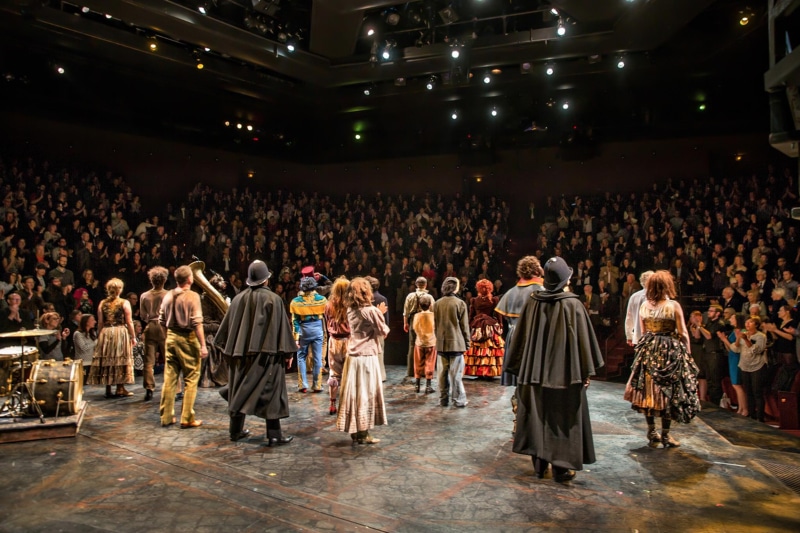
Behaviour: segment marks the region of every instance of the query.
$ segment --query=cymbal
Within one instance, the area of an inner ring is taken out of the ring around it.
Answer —
[[[32,329],[30,330],[23,330],[11,332],[4,333],[0,333],[0,338],[15,338],[36,337],[45,336],[53,334],[56,334],[59,330],[38,329]]]

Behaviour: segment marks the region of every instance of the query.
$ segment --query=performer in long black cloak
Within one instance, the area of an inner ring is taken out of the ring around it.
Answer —
[[[560,482],[569,481],[583,465],[596,462],[586,392],[590,378],[603,363],[601,352],[586,310],[576,294],[565,291],[573,271],[559,256],[548,260],[544,266],[544,290],[532,294],[522,311],[508,350],[507,371],[517,376],[517,393],[519,402],[513,452],[532,456],[535,472],[539,478],[544,477],[549,464],[553,464],[553,478]]]
[[[289,443],[293,437],[282,435],[280,420],[289,416],[287,389],[285,379],[285,372],[290,366],[297,349],[292,333],[292,329],[282,299],[267,287],[267,281],[271,274],[263,261],[255,260],[248,267],[247,289],[242,290],[233,300],[219,327],[214,342],[226,357],[229,367],[229,384],[220,390],[220,395],[228,401],[230,418],[230,438],[234,441],[247,437],[251,432],[244,429],[245,415],[253,415],[266,419],[267,428],[266,441],[270,447]]]

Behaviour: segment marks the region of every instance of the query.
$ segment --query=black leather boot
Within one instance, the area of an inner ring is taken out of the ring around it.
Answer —
[[[245,429],[244,426],[246,415],[242,414],[237,414],[233,415],[230,415],[230,422],[229,429],[231,441],[237,441],[250,436],[250,431]]]
[[[288,436],[283,436],[279,419],[272,420],[268,419],[266,422],[267,426],[267,445],[271,447],[283,445],[287,444],[293,440],[293,436],[287,435]]]

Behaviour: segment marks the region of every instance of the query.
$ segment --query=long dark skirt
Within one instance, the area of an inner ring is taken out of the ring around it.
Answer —
[[[596,459],[585,387],[579,383],[566,389],[550,389],[539,386],[519,385],[517,389],[518,398],[517,427],[513,443],[513,452],[521,454],[536,456],[558,467],[581,470],[583,465],[594,463]]]
[[[271,420],[289,417],[288,395],[285,378],[285,357],[281,354],[270,354],[262,353],[254,356],[234,357],[225,357],[229,370],[229,383],[218,392],[229,403],[229,413],[233,415],[238,414],[252,415]]]

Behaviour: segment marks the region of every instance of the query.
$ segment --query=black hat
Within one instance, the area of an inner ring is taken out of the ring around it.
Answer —
[[[543,269],[544,271],[544,279],[543,285],[546,291],[557,291],[563,289],[568,283],[572,275],[573,271],[561,257],[554,257],[545,262]]]
[[[272,275],[265,263],[260,260],[255,260],[248,266],[248,277],[245,283],[249,286],[258,286],[263,284]]]

